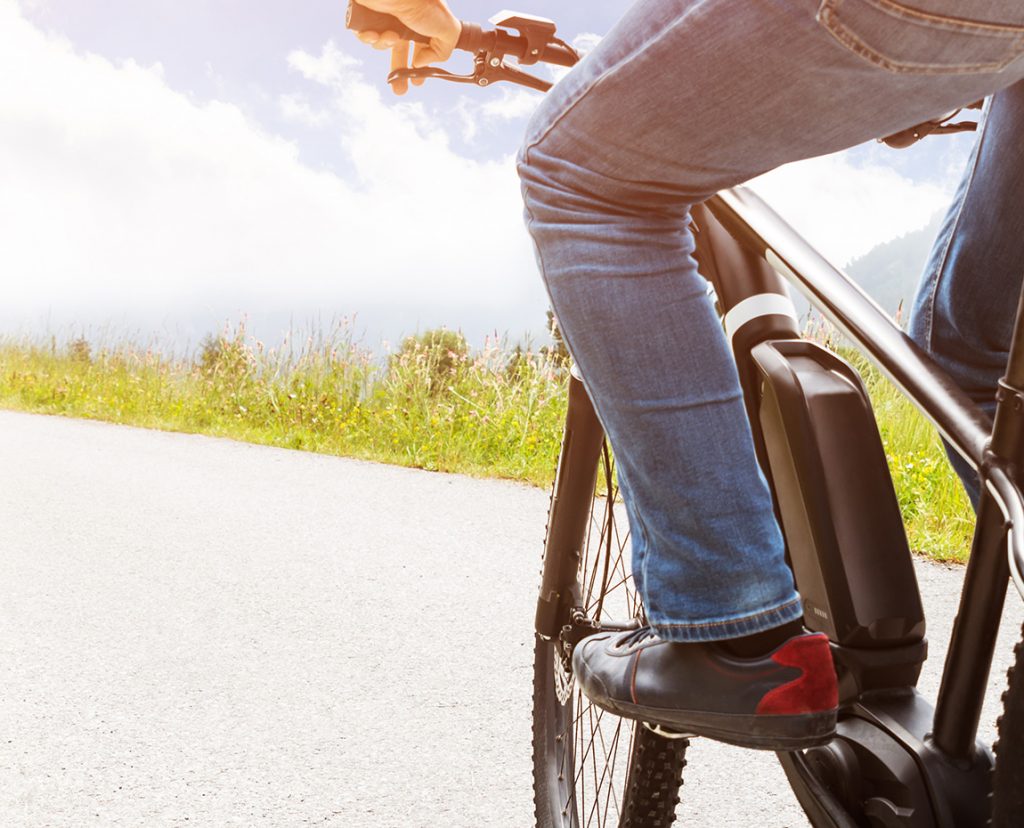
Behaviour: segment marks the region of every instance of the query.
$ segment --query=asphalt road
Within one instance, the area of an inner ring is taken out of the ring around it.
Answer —
[[[0,412],[0,826],[133,825],[529,826],[532,814],[529,751],[530,635],[546,494],[521,485],[422,472],[193,436],[157,433],[102,424]],[[807,825],[771,757],[698,740],[690,750],[680,825],[779,828]],[[920,686],[933,693],[962,571],[920,562],[918,570],[929,616],[932,654]],[[1013,597],[992,686],[998,689],[1023,612]],[[996,709],[985,711],[985,734],[991,738]]]

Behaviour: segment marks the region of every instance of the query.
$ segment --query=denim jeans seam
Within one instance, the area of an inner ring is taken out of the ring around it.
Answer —
[[[654,627],[658,627],[685,630],[714,629],[723,627],[740,625],[749,622],[774,614],[780,613],[792,607],[800,604],[801,600],[799,596],[774,607],[759,612],[733,618],[720,620],[694,623],[663,623],[651,620]]]
[[[705,624],[663,623],[652,620],[653,626],[668,629],[723,629],[748,626],[760,619],[774,617],[801,602],[798,594],[795,598],[755,613],[745,615],[738,618]],[[646,585],[648,581],[648,572],[654,558],[660,556],[651,554],[650,537],[639,511],[634,504],[636,518],[632,528],[637,536],[639,549],[634,548],[634,564],[639,556],[641,582]],[[537,221],[530,204],[531,197],[529,184],[524,183],[522,188],[524,199],[524,211],[528,232]],[[642,597],[648,617],[653,618],[661,614],[650,591],[645,589]],[[540,273],[550,300],[551,296],[544,256],[539,246],[535,246]],[[530,154],[535,145],[524,146],[521,156],[521,166],[528,166]],[[563,329],[562,333],[570,354],[575,353],[572,335]],[[608,435],[598,404],[594,400],[594,410],[603,429]],[[583,381],[592,400],[594,396],[590,391],[584,374]],[[736,630],[735,635],[744,635],[749,631]]]
[[[865,3],[892,17],[903,20],[916,21],[933,28],[969,34],[990,32],[994,36],[1024,33],[1024,25],[983,21],[932,12],[906,5],[895,0],[861,0]],[[823,0],[821,9],[835,7],[837,0]]]
[[[945,241],[941,257],[936,270],[934,282],[931,286],[926,323],[927,330],[926,334],[927,350],[931,353],[934,349],[933,335],[934,331],[935,306],[939,292],[939,288],[948,269],[949,257],[953,240],[957,235],[966,204],[966,194],[970,189],[973,183],[981,156],[981,147],[985,137],[984,122],[979,125],[979,138],[976,145],[973,149],[969,162],[970,166],[968,182],[964,189],[964,197],[959,200],[955,218]],[[985,121],[988,116],[988,104],[984,114]]]
[[[594,396],[590,391],[586,378],[581,369],[580,376],[597,418],[606,437],[610,441],[608,431],[597,404],[594,400]],[[548,297],[549,305],[554,308],[547,279],[543,253],[539,246],[535,244],[537,258],[541,279]],[[535,222],[535,218],[529,204],[529,185],[524,183],[522,189],[526,225],[528,233]],[[560,329],[565,344],[571,358],[575,360],[573,344],[567,331]],[[529,164],[530,145],[523,148],[521,165],[525,166]],[[644,554],[643,559],[645,564],[649,556]]]
[[[823,0],[817,15],[818,21],[828,33],[851,52],[878,67],[895,74],[944,75],[998,73],[1019,59],[1024,42],[1024,27],[978,23],[919,12],[912,14],[897,5],[893,7],[878,0],[862,0],[883,13],[922,27],[952,31],[970,37],[984,37],[1005,41],[1006,57],[986,62],[948,63],[923,63],[897,60],[865,42],[843,18],[835,0]]]
[[[536,220],[530,207],[529,185],[524,183],[521,188],[524,211],[526,218],[525,226],[529,235],[533,236],[531,229]],[[543,252],[538,245],[534,244],[540,277],[548,299],[549,306],[553,309],[553,304],[547,278]],[[531,146],[524,146],[522,150],[522,161],[516,166],[522,180],[521,168],[529,165],[529,154]],[[573,353],[573,349],[567,331],[561,330],[562,336],[571,358]],[[586,387],[586,382],[584,378],[584,387]]]
[[[639,516],[639,512],[634,502],[633,509],[637,516],[637,527],[636,531],[641,535],[639,548],[640,552],[639,556],[640,560],[641,578],[642,585],[644,585],[646,591],[646,586],[649,582],[648,577],[648,567],[651,556],[649,553],[649,539],[647,531],[642,521]],[[659,612],[654,606],[653,597],[649,595],[642,597],[648,613],[654,614]],[[634,550],[633,556],[635,562],[637,555]]]
[[[605,80],[617,72],[626,64],[634,59],[638,53],[661,41],[670,35],[683,19],[688,19],[691,8],[681,16],[677,16],[673,22],[665,27],[652,38],[645,40],[623,57],[610,66],[596,78],[581,87],[556,118],[552,119],[545,130],[532,140],[528,140],[524,147],[524,162],[528,154],[529,149],[539,145],[562,120],[591,92],[595,89]]]
[[[539,246],[535,244],[534,247],[536,251],[541,280],[544,285],[550,307],[554,310],[554,304],[551,297],[543,254]],[[526,225],[528,233],[532,236],[530,229],[535,222],[535,219],[529,205],[529,198],[526,193],[529,185],[524,185],[523,190],[524,211],[527,218]],[[585,375],[580,369],[581,379],[590,399],[597,417],[606,436],[608,432],[602,419],[597,405],[594,401],[594,395],[590,391]],[[571,358],[575,361],[573,346],[569,332],[559,327],[564,342]],[[528,165],[529,148],[524,148],[523,163]]]
[[[634,511],[637,515],[636,524],[633,528],[635,535],[639,535],[637,545],[633,551],[633,560],[640,559],[641,580],[644,584],[648,583],[647,578],[648,565],[652,557],[649,553],[649,536],[637,509],[634,504]],[[535,220],[529,201],[529,184],[523,184],[524,209],[528,233]],[[535,245],[541,278],[550,302],[551,298],[546,275],[543,252]],[[644,595],[643,599],[645,610],[649,616],[659,614],[650,595]],[[588,389],[588,394],[591,398],[595,413],[607,437],[608,433],[598,407]],[[570,355],[574,353],[573,343],[567,331],[562,330],[562,335]],[[524,146],[522,153],[522,165],[528,165],[530,151],[535,145]],[[763,614],[774,612],[776,608],[765,610]],[[587,386],[586,379],[581,370],[585,389]],[[656,625],[660,626],[675,626],[673,625]]]

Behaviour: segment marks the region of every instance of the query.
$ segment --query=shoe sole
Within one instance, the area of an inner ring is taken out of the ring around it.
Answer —
[[[805,749],[826,744],[834,738],[837,716],[836,710],[787,716],[782,715],[734,714],[686,711],[654,708],[608,699],[588,697],[596,705],[619,716],[665,727],[674,731],[701,736],[741,747],[763,750],[785,751]]]

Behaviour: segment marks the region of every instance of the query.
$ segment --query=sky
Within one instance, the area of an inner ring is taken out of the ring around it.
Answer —
[[[402,336],[440,325],[461,329],[478,345],[486,335],[543,338],[546,300],[523,223],[512,157],[539,94],[511,87],[483,89],[431,82],[399,99],[386,89],[387,55],[365,47],[344,29],[344,3],[336,0],[0,0],[0,334],[120,336],[126,333],[177,347],[198,342],[206,332],[243,317],[261,339],[276,342],[287,332],[348,323],[363,344],[375,349]],[[778,210],[840,266],[876,245],[923,226],[949,200],[971,139],[945,137],[899,153],[874,144],[775,170],[754,185]],[[522,10],[556,19],[562,36],[587,45],[604,35],[629,4],[624,0],[572,3],[535,0]],[[452,0],[453,9],[464,19],[484,21],[499,9],[479,0]],[[468,56],[450,68],[465,71]]]

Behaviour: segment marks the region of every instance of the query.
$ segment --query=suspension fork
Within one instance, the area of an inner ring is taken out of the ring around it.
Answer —
[[[600,458],[604,445],[604,432],[582,382],[574,372],[569,381],[568,405],[562,443],[549,510],[540,592],[538,599],[535,626],[537,634],[546,639],[556,639],[569,620],[569,612],[580,602],[577,577],[594,497]]]

